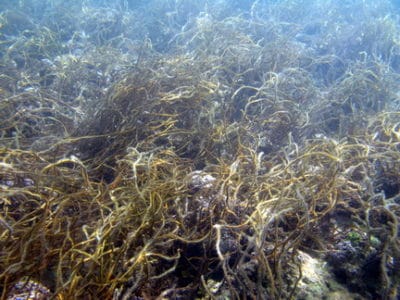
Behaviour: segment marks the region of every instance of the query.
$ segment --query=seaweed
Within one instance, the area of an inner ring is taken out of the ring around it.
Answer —
[[[337,282],[324,289],[331,290],[340,283],[359,297],[391,299],[398,296],[400,249],[398,228],[400,215],[399,147],[398,46],[397,19],[389,14],[390,2],[353,1],[341,8],[335,1],[246,1],[244,6],[238,4],[180,1],[118,2],[110,4],[26,0],[11,8],[3,3],[0,24],[0,184],[0,289],[1,299],[12,299],[27,289],[45,297],[60,299],[293,299],[304,297],[303,282],[306,272],[304,254],[326,261]],[[363,12],[356,16],[347,11],[355,7]]]

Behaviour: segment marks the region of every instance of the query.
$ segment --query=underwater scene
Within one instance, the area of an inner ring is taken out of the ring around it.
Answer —
[[[400,299],[400,6],[396,1],[345,0],[0,0],[0,299],[14,300],[75,299],[145,300],[154,299],[193,299],[202,300],[251,299],[267,300],[284,299]]]

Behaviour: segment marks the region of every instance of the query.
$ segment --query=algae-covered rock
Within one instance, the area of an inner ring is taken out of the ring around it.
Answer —
[[[302,276],[298,284],[298,291],[296,295],[296,299],[301,300],[310,300],[319,299],[334,300],[338,299],[342,300],[361,299],[357,296],[352,294],[343,286],[336,281],[327,264],[324,260],[314,257],[304,252],[299,251],[298,257],[301,262],[301,274]]]

